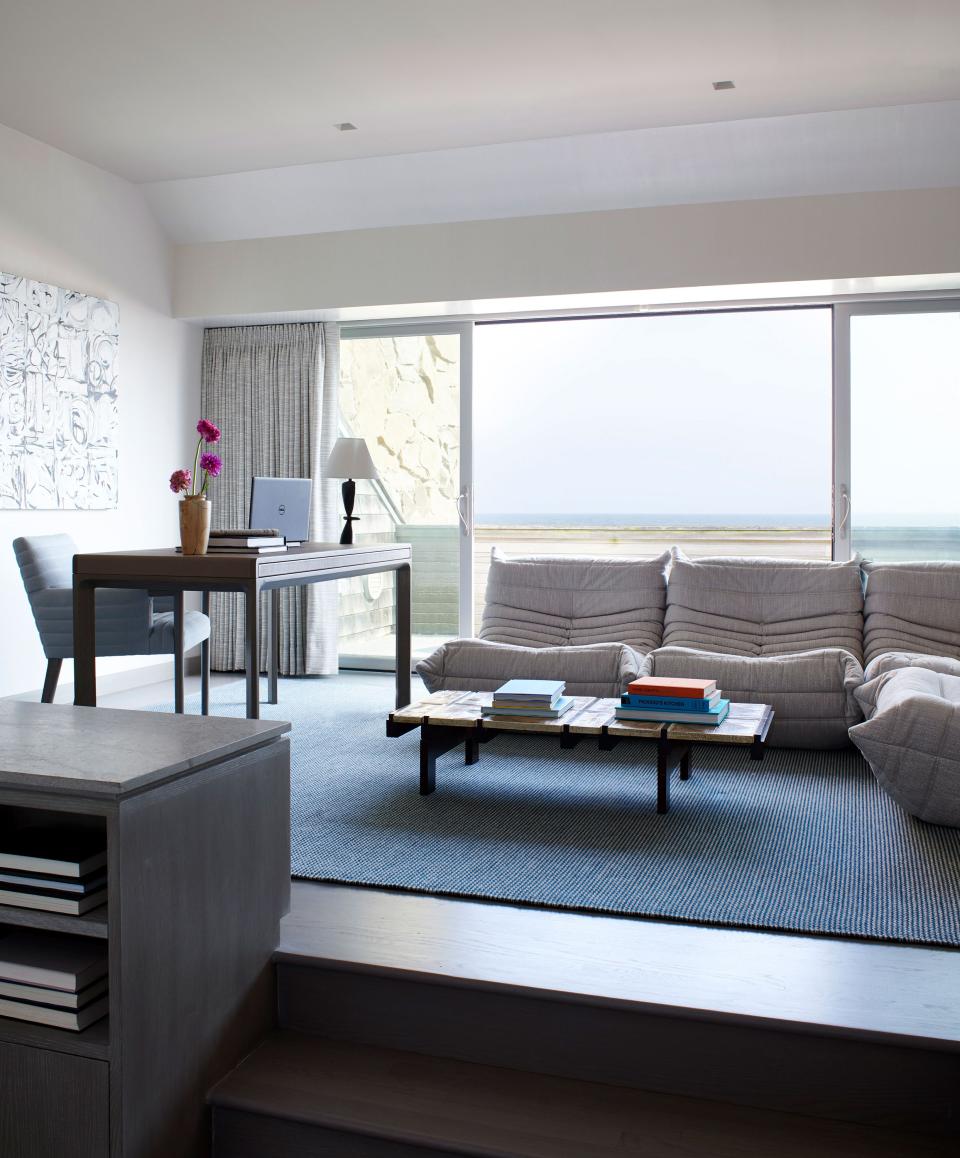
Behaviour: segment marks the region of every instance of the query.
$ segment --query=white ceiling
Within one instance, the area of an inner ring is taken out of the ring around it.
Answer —
[[[960,0],[562,0],[178,0],[0,0],[0,122],[137,182],[576,135],[960,99]],[[338,133],[330,126],[346,119],[360,126],[356,133]],[[713,92],[712,80],[734,79],[733,92]]]
[[[960,186],[960,101],[953,101],[626,131],[313,164],[147,184],[142,187],[157,218],[175,243],[193,243],[383,227],[716,201]]]

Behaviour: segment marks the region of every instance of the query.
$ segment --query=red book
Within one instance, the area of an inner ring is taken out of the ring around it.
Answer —
[[[716,692],[717,688],[716,680],[709,680],[672,677],[643,677],[629,683],[627,690],[632,695],[669,697],[693,699],[708,698]]]

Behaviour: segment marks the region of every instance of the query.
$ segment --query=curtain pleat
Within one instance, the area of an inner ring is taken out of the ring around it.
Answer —
[[[202,413],[222,428],[223,473],[211,487],[213,528],[239,528],[248,526],[250,487],[253,476],[313,477],[311,539],[328,540],[336,523],[335,484],[324,478],[323,468],[332,445],[329,430],[336,431],[338,342],[337,328],[318,323],[210,328],[204,334],[201,388]],[[280,671],[284,675],[331,674],[337,670],[336,584],[281,590]],[[244,665],[242,595],[214,594],[211,598],[212,637],[211,662],[215,670],[242,670]],[[260,670],[267,666],[265,627],[260,640]],[[266,595],[261,611],[266,614]]]

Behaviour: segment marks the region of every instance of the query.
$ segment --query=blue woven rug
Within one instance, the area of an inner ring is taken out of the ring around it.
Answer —
[[[858,753],[770,750],[761,764],[737,750],[703,746],[694,750],[691,780],[673,780],[669,815],[656,816],[653,747],[640,741],[601,754],[588,740],[569,752],[543,737],[504,734],[482,748],[479,765],[466,767],[460,749],[438,759],[436,793],[426,798],[418,795],[418,732],[388,740],[383,723],[392,703],[393,677],[347,673],[333,679],[283,679],[279,707],[264,707],[264,716],[293,720],[292,872],[295,877],[545,906],[727,926],[952,946],[960,946],[960,831],[914,821],[889,800]],[[242,683],[214,692],[216,714],[243,715]]]

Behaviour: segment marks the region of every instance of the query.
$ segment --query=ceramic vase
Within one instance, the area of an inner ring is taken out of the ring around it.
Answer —
[[[211,501],[201,496],[187,496],[179,503],[179,517],[182,554],[187,555],[203,555],[207,554],[211,516]]]

